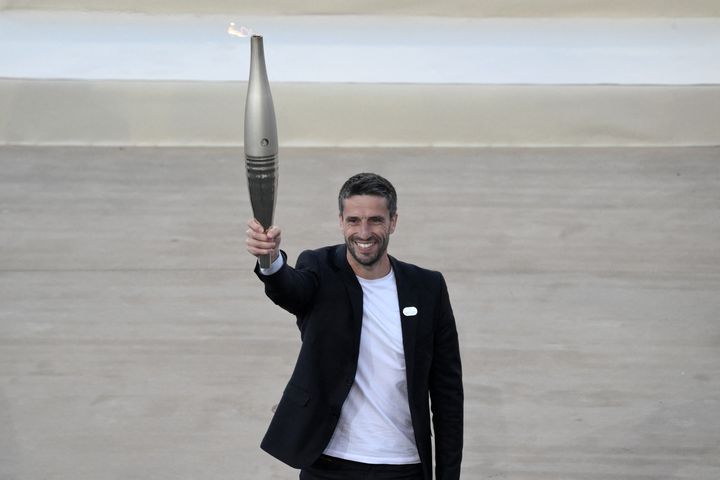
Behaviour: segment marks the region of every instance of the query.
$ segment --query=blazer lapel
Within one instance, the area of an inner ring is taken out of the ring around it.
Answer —
[[[402,331],[404,352],[406,364],[406,373],[408,384],[408,391],[412,393],[414,386],[413,382],[414,374],[417,334],[419,319],[418,304],[417,288],[415,288],[412,277],[402,263],[391,257],[390,258],[396,280]]]
[[[413,278],[404,265],[393,257],[389,257],[395,275],[397,288],[403,341],[403,346],[406,365],[406,374],[409,392],[413,392],[414,384],[414,372],[418,325],[423,312],[418,311],[418,297]],[[354,353],[358,354],[362,325],[363,304],[362,300],[363,296],[362,289],[355,274],[352,270],[347,261],[345,245],[338,245],[335,251],[334,259],[335,267],[338,271],[348,293],[353,313],[353,327],[356,341]]]
[[[363,309],[362,300],[363,296],[362,289],[355,275],[347,261],[345,245],[338,245],[335,251],[334,260],[335,266],[339,273],[341,279],[344,284],[349,297],[353,314],[353,332],[355,333],[356,345],[356,352],[359,352],[359,342],[361,333]]]

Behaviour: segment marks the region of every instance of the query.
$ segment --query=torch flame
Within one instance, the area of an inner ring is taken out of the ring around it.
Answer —
[[[253,30],[245,26],[241,26],[237,29],[234,22],[230,22],[227,32],[230,35],[243,38],[255,35],[258,35]]]

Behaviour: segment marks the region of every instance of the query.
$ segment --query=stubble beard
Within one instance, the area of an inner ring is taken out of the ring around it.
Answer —
[[[346,238],[345,242],[348,250],[353,259],[361,265],[365,267],[370,267],[378,263],[383,257],[387,250],[388,244],[388,238],[384,237],[372,236],[378,247],[376,254],[370,257],[360,257],[355,250],[356,245],[355,244],[353,238]]]

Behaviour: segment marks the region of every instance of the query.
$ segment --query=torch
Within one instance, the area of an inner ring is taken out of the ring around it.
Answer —
[[[251,57],[245,109],[244,130],[244,146],[248,187],[253,215],[266,231],[272,225],[276,198],[278,175],[278,146],[275,113],[265,65],[263,37],[259,35],[251,35]],[[260,268],[269,268],[271,261],[270,254],[259,257]]]

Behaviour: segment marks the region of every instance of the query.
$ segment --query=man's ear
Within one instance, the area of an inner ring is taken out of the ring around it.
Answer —
[[[389,232],[390,234],[394,233],[397,223],[398,215],[396,212],[395,214],[390,220],[390,227]]]

